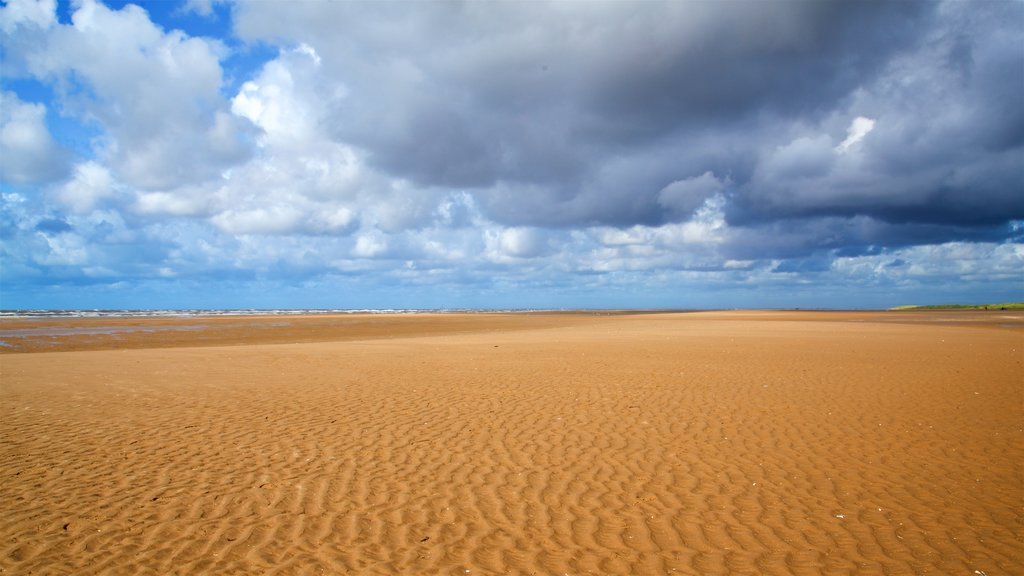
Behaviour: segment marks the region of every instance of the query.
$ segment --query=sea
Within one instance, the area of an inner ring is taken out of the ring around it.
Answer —
[[[42,319],[53,318],[116,318],[179,317],[183,318],[233,316],[287,316],[310,315],[367,314],[428,314],[451,313],[524,313],[553,311],[565,311],[561,309],[449,309],[444,309],[95,309],[39,310],[24,309],[16,310],[0,310],[0,318]]]

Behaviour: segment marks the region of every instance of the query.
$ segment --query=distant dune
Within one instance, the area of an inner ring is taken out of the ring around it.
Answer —
[[[951,304],[929,305],[908,305],[895,307],[890,309],[898,311],[905,310],[1019,310],[1024,309],[1024,303],[1018,302],[1011,302],[1009,303],[985,304]]]

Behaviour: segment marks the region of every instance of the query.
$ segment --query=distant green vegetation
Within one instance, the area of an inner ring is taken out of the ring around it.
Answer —
[[[951,304],[929,305],[911,305],[895,307],[888,309],[894,311],[919,310],[1024,310],[1024,302],[1012,302],[1010,303],[984,304]]]

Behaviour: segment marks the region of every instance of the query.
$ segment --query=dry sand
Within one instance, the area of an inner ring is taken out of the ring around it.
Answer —
[[[0,358],[0,573],[22,574],[1024,574],[1024,321],[1019,313],[855,313],[715,312],[647,315],[481,315],[39,321],[0,321],[6,352]]]

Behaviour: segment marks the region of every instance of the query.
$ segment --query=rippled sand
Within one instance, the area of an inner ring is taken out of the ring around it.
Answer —
[[[34,329],[35,336],[10,337],[0,361],[0,571],[12,574],[920,574],[1018,574],[1024,572],[1024,319],[1005,313],[711,313],[600,316],[573,314],[198,319],[3,321],[1,330]],[[135,326],[139,330],[96,330],[104,326]]]

